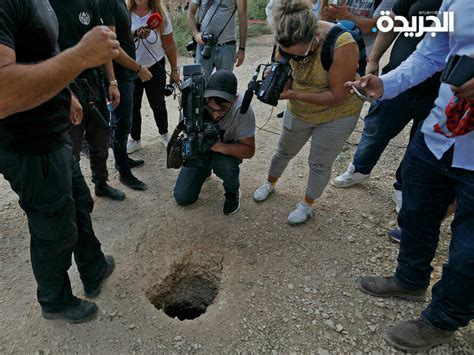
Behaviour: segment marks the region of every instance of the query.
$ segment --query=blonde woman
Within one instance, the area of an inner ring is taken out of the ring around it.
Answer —
[[[134,36],[136,47],[136,59],[139,64],[148,68],[153,75],[152,79],[146,82],[135,80],[133,115],[131,134],[131,139],[128,143],[126,152],[131,153],[142,148],[141,141],[141,125],[142,121],[141,112],[141,104],[144,90],[145,91],[154,116],[155,121],[161,136],[162,143],[166,146],[169,140],[168,133],[168,117],[163,89],[166,84],[165,57],[166,55],[171,66],[171,81],[179,82],[179,71],[177,65],[177,59],[176,48],[173,36],[173,31],[170,19],[165,10],[161,0],[127,0],[127,5],[131,18],[131,29]],[[161,26],[155,31],[143,30],[148,18],[153,13],[159,13],[163,19]]]
[[[259,202],[265,201],[275,190],[275,185],[290,161],[311,138],[310,154],[308,159],[309,175],[305,195],[288,217],[288,224],[301,224],[314,215],[313,203],[320,197],[329,180],[334,160],[356,125],[363,103],[344,86],[344,82],[356,78],[359,58],[358,46],[349,32],[344,32],[337,39],[334,46],[333,61],[328,71],[325,71],[321,62],[321,48],[328,34],[336,24],[317,20],[308,4],[301,0],[280,3],[274,11],[273,28],[276,42],[280,50],[293,58],[290,62],[292,74],[286,90],[280,96],[280,100],[289,100],[285,111],[282,132],[270,164],[267,181],[254,192],[254,201]]]

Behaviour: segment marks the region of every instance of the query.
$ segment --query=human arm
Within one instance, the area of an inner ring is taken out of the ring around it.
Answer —
[[[378,18],[369,17],[363,17],[355,15],[350,12],[346,1],[346,4],[340,5],[331,4],[327,6],[323,6],[322,9],[323,17],[328,18],[326,19],[350,20],[356,23],[362,31],[364,33],[373,33],[372,29],[376,24]]]
[[[248,27],[247,4],[247,0],[236,0],[237,7],[239,30],[239,47],[236,53],[235,57],[235,61],[236,67],[239,67],[243,62],[245,58],[245,51],[247,36]]]
[[[344,84],[355,77],[358,65],[359,54],[357,44],[352,42],[335,49],[333,62],[328,73],[328,78],[329,90],[319,93],[301,92],[290,89],[285,91],[281,94],[280,99],[299,100],[323,106],[338,106],[345,100],[351,89],[346,88]]]
[[[47,101],[56,95],[84,70],[102,65],[119,54],[119,44],[114,33],[103,26],[98,26],[87,33],[76,46],[72,47],[45,61],[34,64],[16,64],[16,55],[14,49],[8,46],[0,44],[0,83],[9,83],[9,85],[0,85],[0,120],[16,113],[29,110]]]
[[[105,75],[109,83],[108,90],[108,98],[112,103],[113,109],[117,108],[120,103],[120,93],[118,89],[118,85],[114,82],[116,81],[112,61],[108,61],[104,66],[104,69]]]
[[[371,52],[369,58],[366,70],[366,74],[371,74],[378,75],[379,69],[379,63],[381,58],[393,42],[397,37],[398,33],[394,32],[392,27],[392,30],[388,32],[384,32],[380,31],[378,32]],[[390,16],[395,22],[395,14],[391,11]],[[398,26],[398,21],[396,21]]]
[[[231,143],[217,142],[211,149],[212,151],[231,156],[240,159],[248,159],[252,158],[255,152],[255,139],[252,135],[252,137],[241,138],[237,142]]]
[[[73,125],[80,125],[82,121],[83,115],[83,109],[79,101],[71,91],[71,102],[69,119]]]
[[[196,14],[199,7],[199,6],[193,2],[191,2],[187,15],[187,21],[192,33],[194,38],[199,45],[204,46],[204,42],[202,41],[201,32],[200,33],[197,27],[196,16]]]
[[[161,36],[162,44],[171,67],[171,80],[174,82],[179,82],[180,78],[179,77],[179,69],[177,65],[177,55],[175,42],[173,36],[172,32],[169,34],[163,35]]]
[[[137,61],[132,58],[120,47],[120,51],[119,56],[114,59],[115,62],[128,69],[136,73],[141,81],[147,81],[151,79],[152,75],[150,71],[145,67],[142,67]],[[115,34],[116,31],[116,26],[108,26]]]

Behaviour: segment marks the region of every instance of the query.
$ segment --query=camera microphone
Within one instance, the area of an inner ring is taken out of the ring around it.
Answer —
[[[254,91],[250,89],[247,89],[245,92],[244,97],[242,101],[242,104],[240,109],[240,113],[242,114],[246,114],[247,112],[253,97],[254,93]]]
[[[146,27],[149,29],[154,30],[160,27],[163,21],[162,16],[158,13],[152,13],[148,18]]]

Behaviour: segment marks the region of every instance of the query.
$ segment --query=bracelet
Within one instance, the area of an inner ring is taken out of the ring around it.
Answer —
[[[142,68],[141,64],[139,64],[139,68],[134,72],[138,74]]]
[[[111,80],[109,83],[110,86],[118,86],[118,84],[117,80]]]
[[[245,51],[245,47],[240,47],[239,45],[238,49],[242,51]]]

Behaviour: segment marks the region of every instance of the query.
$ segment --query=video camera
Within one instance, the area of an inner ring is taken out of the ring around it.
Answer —
[[[184,65],[183,70],[184,82],[178,87],[181,92],[181,119],[174,131],[170,139],[167,149],[167,168],[194,167],[202,167],[207,165],[209,157],[209,150],[219,139],[220,130],[218,124],[214,122],[204,122],[204,91],[207,83],[205,77],[201,72],[201,67],[198,63],[193,65]]]
[[[284,89],[292,71],[289,63],[290,57],[286,56],[281,56],[280,59],[269,64],[262,64],[258,65],[254,74],[251,80],[248,84],[248,88],[245,93],[240,112],[244,115],[248,109],[255,92],[257,98],[262,102],[273,106],[277,106],[280,95]],[[259,81],[258,77],[262,67],[264,68],[263,73],[267,75]]]

